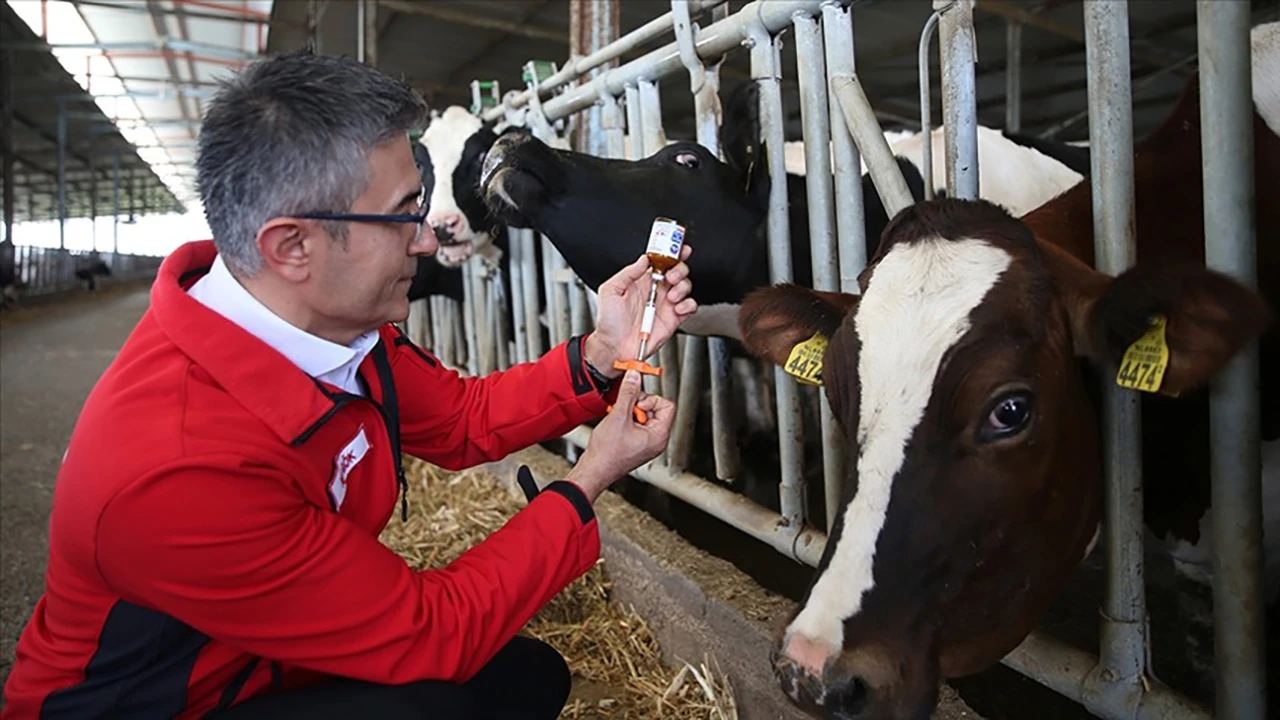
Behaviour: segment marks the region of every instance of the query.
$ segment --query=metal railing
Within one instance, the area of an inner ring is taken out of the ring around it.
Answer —
[[[0,243],[0,273],[7,279],[12,277],[14,284],[11,290],[18,298],[43,296],[87,286],[87,280],[76,277],[77,270],[93,271],[99,262],[110,270],[110,275],[93,275],[93,282],[98,286],[154,277],[164,258],[156,256],[146,256],[87,250],[69,250],[57,248]]]
[[[719,70],[704,63],[742,46],[750,51],[751,76],[759,85],[761,132],[770,154],[771,189],[767,225],[771,281],[792,279],[783,140],[779,34],[792,33],[797,63],[814,288],[856,293],[858,275],[866,265],[860,156],[890,217],[913,201],[856,73],[851,0],[755,0],[728,17],[721,6],[704,28],[691,23],[690,14],[720,3],[672,0],[671,12],[585,58],[573,60],[541,84],[533,72],[527,88],[482,113],[482,118],[529,126],[540,139],[566,148],[552,127],[597,104],[599,121],[584,130],[603,134],[606,155],[622,157],[624,126],[630,135],[632,159],[655,153],[662,134],[658,82],[685,73],[694,97],[698,143],[718,154]],[[1150,680],[1142,546],[1142,487],[1138,404],[1133,392],[1110,386],[1104,404],[1107,576],[1100,648],[1097,656],[1034,632],[1002,662],[1106,718],[1205,718],[1211,713],[1165,685]],[[1261,630],[1261,541],[1257,347],[1236,359],[1212,386],[1214,596],[1219,713],[1226,718],[1261,718],[1265,708]],[[799,394],[795,379],[774,366],[780,461],[780,513],[761,507],[717,482],[687,472],[697,403],[709,378],[716,476],[720,480],[735,477],[739,464],[729,424],[724,340],[683,336],[660,353],[663,395],[679,399],[678,417],[667,453],[632,474],[803,563],[817,566],[827,538],[805,518]],[[1198,2],[1199,53],[1217,60],[1201,63],[1203,134],[1208,264],[1254,286],[1248,3]],[[1097,269],[1115,276],[1135,261],[1132,116],[1127,1],[1084,4]],[[536,247],[533,231],[510,229],[513,338],[495,339],[497,316],[485,308],[494,276],[468,292],[468,368],[486,373],[497,341],[508,350],[497,366],[534,359],[551,346],[583,328],[581,284],[545,236]],[[920,41],[922,125],[929,132],[928,46],[936,29],[940,54],[948,196],[979,197],[972,0],[936,0]],[[844,475],[843,439],[823,395],[820,412],[826,527],[831,527]],[[670,29],[674,42],[581,82],[587,72]],[[431,303],[432,318],[418,322],[451,355],[460,342],[434,315],[443,309]],[[572,446],[585,449],[592,431],[584,425],[565,436]],[[924,142],[926,197],[932,196],[930,146]],[[543,263],[544,317],[537,297],[538,249]]]

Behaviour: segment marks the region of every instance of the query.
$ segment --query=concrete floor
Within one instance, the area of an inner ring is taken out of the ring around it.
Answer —
[[[38,306],[0,312],[0,687],[6,681],[12,664],[16,642],[44,588],[44,573],[47,556],[47,526],[53,487],[60,461],[84,400],[148,306],[149,284],[107,287],[95,294],[76,293],[66,298],[41,301]]]

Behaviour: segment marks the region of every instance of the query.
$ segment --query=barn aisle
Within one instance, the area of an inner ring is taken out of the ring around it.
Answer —
[[[17,639],[44,587],[44,573],[47,554],[47,525],[56,470],[85,399],[149,304],[149,284],[133,284],[103,288],[98,294],[78,293],[72,297],[0,313],[0,468],[0,609],[0,687],[6,681],[12,664]]]

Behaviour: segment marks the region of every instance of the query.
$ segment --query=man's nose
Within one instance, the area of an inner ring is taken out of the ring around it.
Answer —
[[[418,229],[416,236],[410,246],[410,255],[434,255],[440,247],[439,242],[430,224],[424,222]]]

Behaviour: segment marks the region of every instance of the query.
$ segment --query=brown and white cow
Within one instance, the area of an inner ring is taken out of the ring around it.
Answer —
[[[1137,265],[1115,278],[1093,270],[1092,200],[1087,181],[1020,219],[985,201],[938,200],[907,207],[889,225],[853,296],[784,285],[754,292],[739,313],[742,336],[752,353],[785,365],[794,347],[819,334],[828,340],[823,359],[824,390],[843,429],[851,462],[840,511],[808,593],[781,638],[772,663],[783,690],[810,713],[838,718],[926,718],[934,707],[940,679],[977,673],[997,663],[1032,631],[1097,536],[1101,507],[1102,462],[1097,388],[1110,381],[1126,348],[1147,330],[1150,318],[1163,314],[1169,358],[1159,394],[1141,393],[1145,523],[1157,537],[1194,546],[1200,542],[1209,502],[1207,382],[1247,343],[1260,338],[1263,439],[1274,440],[1280,431],[1280,328],[1273,309],[1280,306],[1280,197],[1280,107],[1258,101],[1254,113],[1258,292],[1204,268],[1203,188],[1201,178],[1198,85],[1193,78],[1164,125],[1135,148]],[[1255,74],[1255,99],[1274,94],[1276,78]],[[1263,482],[1280,483],[1272,467]]]

